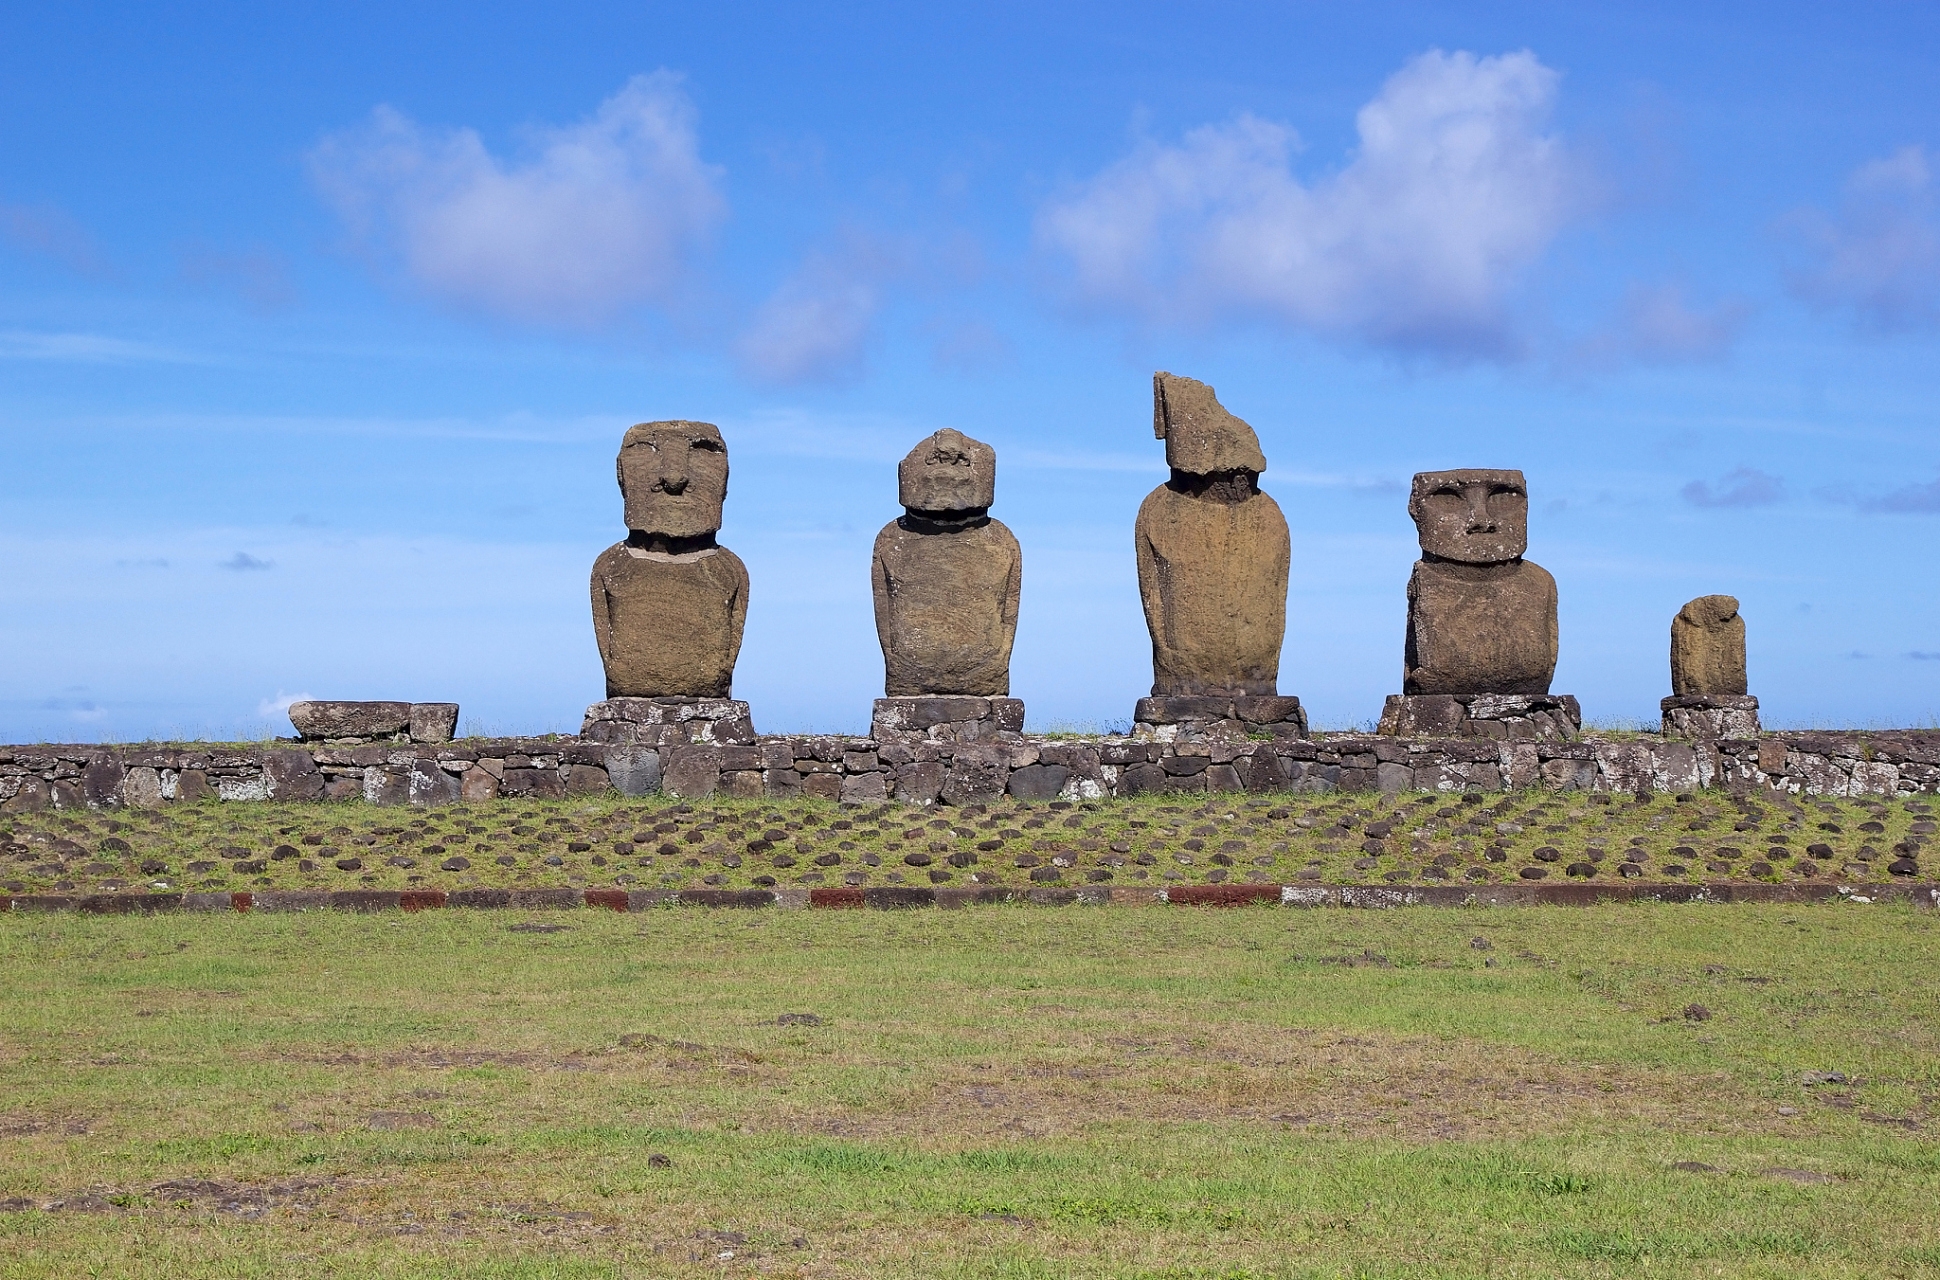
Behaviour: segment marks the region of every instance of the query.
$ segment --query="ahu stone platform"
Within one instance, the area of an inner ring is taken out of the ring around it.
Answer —
[[[1757,738],[1681,742],[1650,734],[1587,736],[1569,741],[1357,734],[1223,740],[1005,734],[994,741],[934,741],[900,733],[882,737],[754,735],[740,703],[709,719],[650,726],[650,709],[629,720],[590,719],[585,735],[346,746],[291,742],[263,745],[0,745],[0,809],[146,807],[200,800],[358,800],[381,805],[418,805],[661,790],[687,797],[809,797],[854,804],[964,805],[1008,797],[1021,800],[1082,799],[1155,793],[1303,791],[1495,791],[1518,788],[1621,792],[1681,792],[1707,787],[1836,796],[1940,792],[1940,731],[1769,733]]]

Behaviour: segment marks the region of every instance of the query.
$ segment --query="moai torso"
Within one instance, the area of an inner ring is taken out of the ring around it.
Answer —
[[[1550,573],[1521,557],[1527,543],[1527,495],[1521,472],[1504,470],[1460,470],[1416,475],[1410,504],[1424,554],[1409,579],[1404,694],[1548,694],[1558,652],[1557,589]]]
[[[988,446],[946,428],[920,443],[899,467],[899,497],[907,512],[878,533],[872,559],[872,585],[877,626],[885,664],[885,693],[891,697],[935,695],[1009,696],[1009,672],[1021,587],[1021,549],[1009,529],[986,514],[994,499],[995,454]]]
[[[1673,694],[1677,696],[1710,695],[1745,695],[1748,691],[1745,624],[1738,611],[1739,600],[1727,595],[1712,595],[1689,601],[1672,621],[1670,655]]]
[[[622,543],[612,546],[596,560],[592,577],[593,612],[605,668],[607,696],[728,698],[743,631],[749,583],[745,566],[733,552],[720,546],[681,555],[647,551]]]
[[[1142,503],[1135,527],[1140,589],[1153,646],[1154,695],[1236,694],[1269,695],[1277,692],[1278,666],[1285,625],[1285,606],[1290,558],[1290,538],[1283,514],[1270,496],[1258,491],[1238,503],[1191,496],[1167,485],[1154,490]]]
[[[1558,651],[1557,592],[1553,577],[1538,565],[1521,559],[1508,564],[1478,565],[1423,561],[1416,563],[1408,587],[1408,628],[1403,692],[1410,694],[1486,693],[1547,694],[1552,679]]]
[[[1257,476],[1267,465],[1251,427],[1220,406],[1210,386],[1163,372],[1155,375],[1155,435],[1165,440],[1172,478],[1144,499],[1134,528],[1140,592],[1153,648],[1153,695],[1271,695],[1275,693],[1283,631],[1291,547],[1287,524],[1275,500],[1257,489]]]
[[[591,577],[591,605],[597,645],[605,668],[607,697],[729,698],[746,615],[749,581],[745,566],[731,551],[715,543],[728,482],[727,449],[716,427],[702,422],[670,421],[635,425],[625,436],[616,466],[630,536],[598,556]]]

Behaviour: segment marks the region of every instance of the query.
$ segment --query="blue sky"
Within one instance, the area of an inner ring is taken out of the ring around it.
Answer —
[[[895,508],[894,462],[920,437],[950,425],[998,447],[998,507],[1026,555],[1013,687],[1037,725],[1122,722],[1151,680],[1129,526],[1164,462],[1150,431],[1149,374],[1159,367],[1205,380],[1259,432],[1295,545],[1282,683],[1326,727],[1369,722],[1399,686],[1412,472],[1458,466],[1520,466],[1532,491],[1530,555],[1559,580],[1563,648],[1555,685],[1600,722],[1652,721],[1667,689],[1668,620],[1688,597],[1726,591],[1744,602],[1753,686],[1772,725],[1929,724],[1940,714],[1940,615],[1930,563],[1940,516],[1940,19],[1932,5],[1200,5],[68,6],[10,12],[0,44],[0,645],[0,739],[87,740],[289,732],[278,705],[294,695],[461,701],[467,727],[496,733],[571,729],[602,689],[584,585],[594,555],[624,534],[610,460],[628,423],[684,416],[721,425],[734,469],[722,539],[746,560],[754,585],[737,686],[764,731],[861,730],[882,680],[867,592],[869,545]]]

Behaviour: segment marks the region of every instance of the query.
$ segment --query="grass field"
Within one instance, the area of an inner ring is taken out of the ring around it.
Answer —
[[[1940,1276],[1940,1148],[1931,1137],[1940,1082],[1935,916],[1908,908],[1846,904],[1350,911],[988,907],[956,912],[601,911],[108,917],[12,914],[0,927],[0,1276],[850,1276],[861,1277]]]
[[[1707,790],[1677,798],[1548,793],[1377,796],[1364,793],[1179,796],[921,810],[893,804],[859,811],[821,802],[645,799],[511,800],[428,811],[378,808],[361,803],[198,803],[158,810],[50,811],[0,816],[0,894],[336,888],[603,887],[665,888],[931,884],[1406,883],[1621,879],[1669,883],[1749,881],[1867,883],[1919,877],[1919,849],[1937,831],[1931,798],[1865,799],[1737,798]]]

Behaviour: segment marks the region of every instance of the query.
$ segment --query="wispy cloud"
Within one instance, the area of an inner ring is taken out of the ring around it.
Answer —
[[[1916,661],[1940,661],[1940,652],[1914,650],[1906,653],[1905,658]]]
[[[206,357],[161,344],[90,334],[68,333],[42,333],[14,330],[0,332],[0,359],[90,363],[212,363]]]
[[[242,551],[237,551],[233,556],[220,562],[218,567],[231,571],[244,572],[266,571],[274,567],[271,561],[260,559]]]
[[[1859,504],[1861,509],[1870,512],[1928,514],[1940,513],[1940,479],[1931,482],[1910,484],[1890,491],[1876,498],[1862,500]]]
[[[297,291],[286,260],[281,255],[260,247],[228,252],[208,245],[193,245],[182,250],[180,269],[182,278],[190,283],[219,289],[236,294],[253,313],[267,315],[289,310],[297,302]]]
[[[1882,332],[1930,327],[1940,323],[1940,203],[1936,199],[1932,160],[1922,146],[1910,146],[1861,166],[1849,177],[1839,211],[1831,216],[1813,209],[1794,216],[1792,223],[1807,259],[1789,274],[1794,294],[1823,310],[1848,312],[1862,328]]]
[[[1727,297],[1705,308],[1691,304],[1681,283],[1632,284],[1612,322],[1577,346],[1565,363],[1579,367],[1608,368],[1637,363],[1652,364],[1700,363],[1721,360],[1729,354],[1751,313],[1751,306],[1741,298]]]
[[[1301,144],[1293,128],[1249,116],[1191,131],[1177,144],[1145,143],[1124,159],[1041,209],[1036,222],[1039,245],[1069,262],[1074,298],[1097,309],[1129,310],[1151,322],[1209,324],[1248,318],[1388,347],[1450,355],[1507,355],[1519,346],[1507,305],[1512,286],[1566,226],[1595,203],[1597,184],[1548,127],[1559,76],[1526,50],[1490,58],[1436,50],[1409,61],[1357,115],[1360,149],[1339,172],[1307,184],[1295,176],[1290,161]]]
[[[1782,478],[1748,467],[1739,467],[1725,474],[1715,487],[1706,480],[1695,480],[1683,486],[1681,493],[1685,501],[1696,506],[1708,508],[1739,508],[1769,505],[1779,501],[1785,496]]]
[[[514,320],[583,326],[605,322],[634,306],[671,299],[690,264],[728,209],[719,187],[722,171],[700,159],[695,110],[676,75],[663,71],[636,77],[580,124],[532,130],[530,156],[511,162],[492,155],[474,129],[426,129],[390,107],[378,107],[363,128],[329,136],[309,154],[312,178],[358,240],[397,257],[409,278],[430,294],[456,304]]]
[[[908,268],[905,246],[851,229],[830,245],[812,252],[757,310],[750,325],[735,343],[735,353],[743,369],[761,381],[778,384],[844,380],[860,374],[866,347],[883,300],[883,284]]]
[[[49,257],[84,275],[97,276],[107,274],[105,259],[92,237],[70,215],[50,204],[20,204],[0,203],[0,239],[19,249]]]

